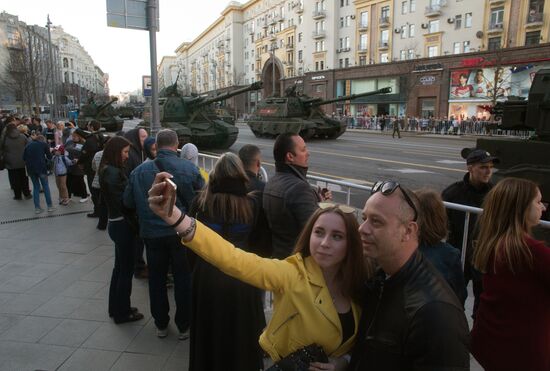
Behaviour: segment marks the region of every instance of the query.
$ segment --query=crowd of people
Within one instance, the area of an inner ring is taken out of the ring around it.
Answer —
[[[330,189],[314,187],[307,181],[310,154],[304,140],[297,134],[280,134],[272,147],[276,173],[266,184],[260,177],[261,149],[248,143],[237,154],[227,153],[221,156],[210,173],[198,166],[198,148],[189,142],[178,154],[178,136],[172,129],[161,129],[153,139],[142,127],[105,139],[92,122],[86,131],[48,124],[39,135],[35,126],[28,139],[11,119],[5,124],[1,150],[15,198],[32,197],[26,177],[31,176],[35,205],[42,188],[49,211],[53,206],[47,182],[49,170],[54,172],[62,206],[73,194],[87,200],[89,188],[99,229],[107,229],[115,250],[107,311],[117,324],[143,320],[143,313],[131,304],[132,276],[148,278],[150,307],[158,338],[167,338],[171,312],[181,341],[190,340],[189,370],[294,370],[301,361],[306,370],[469,370],[471,352],[486,370],[550,370],[550,248],[530,235],[545,210],[537,184],[512,177],[493,186],[491,177],[496,157],[477,148],[463,153],[468,170],[463,179],[439,193],[427,188],[414,191],[393,180],[376,181],[358,219],[356,208],[333,203]],[[442,200],[484,208],[485,212],[464,231],[464,213],[446,210]],[[471,333],[465,315],[466,286],[471,279],[475,295],[474,324]],[[273,294],[273,314],[266,322],[263,300],[266,290]],[[170,311],[168,296],[171,280],[176,308]],[[15,156],[12,148],[20,148],[19,162],[7,158]],[[69,170],[78,164],[78,173]]]

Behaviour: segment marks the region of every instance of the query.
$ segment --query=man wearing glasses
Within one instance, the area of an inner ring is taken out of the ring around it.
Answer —
[[[383,181],[375,184],[363,210],[363,222],[359,228],[365,256],[374,259],[380,268],[375,278],[368,283],[365,291],[363,311],[356,344],[348,370],[358,371],[367,370],[387,371],[426,370],[469,370],[469,355],[468,346],[469,330],[462,306],[451,289],[437,271],[418,251],[419,239],[418,219],[422,217],[418,212],[418,202],[415,194],[393,181]]]

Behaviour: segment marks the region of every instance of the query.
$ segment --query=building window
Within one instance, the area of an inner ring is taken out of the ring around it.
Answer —
[[[401,50],[400,53],[400,59],[402,60],[406,60],[407,55],[407,51],[405,50]]]
[[[460,54],[461,50],[461,43],[459,42],[454,42],[453,45],[453,54]]]
[[[368,39],[368,35],[366,34],[361,34],[360,36],[360,40],[359,49],[362,50],[366,50],[367,48]]]
[[[383,6],[381,9],[381,19],[389,18],[390,7],[388,6]]]
[[[345,67],[349,67],[350,66],[349,59],[350,58],[345,58]]]
[[[499,7],[491,9],[490,20],[490,28],[493,28],[498,25],[502,25],[504,17],[504,7]]]
[[[435,57],[439,56],[439,47],[437,46],[429,46],[428,49],[428,57]]]
[[[304,16],[300,15],[298,17],[298,24],[302,24],[303,22],[303,17]]]
[[[465,20],[464,27],[467,28],[471,28],[472,26],[472,13],[466,13],[465,16]]]
[[[491,51],[501,49],[501,37],[494,37],[488,39],[488,50]]]
[[[368,27],[368,12],[361,12],[360,15],[360,26],[361,28],[365,28]]]
[[[343,59],[339,59],[339,67],[340,69],[343,68],[344,64]]]
[[[381,43],[386,43],[386,45],[389,41],[389,30],[382,30],[381,33],[380,37]]]
[[[430,21],[429,22],[429,33],[439,32],[439,20],[432,20]]]
[[[470,48],[470,41],[464,41],[463,44],[463,52],[466,53],[470,52],[471,51]]]
[[[368,63],[366,63],[367,59],[366,61],[366,56],[360,56],[359,59],[359,64],[360,66],[364,66]]]
[[[315,71],[319,71],[319,62],[315,62]]]
[[[303,59],[303,52],[304,51],[300,50],[298,52],[298,60],[301,62]]]
[[[298,42],[302,42],[303,37],[303,33],[301,32],[299,33],[298,34]]]
[[[341,29],[342,28],[344,27],[344,17],[340,17],[339,25]]]
[[[537,45],[540,44],[540,36],[541,32],[539,29],[538,31],[528,32],[526,33],[525,42],[525,46],[533,45]]]
[[[320,69],[323,70],[324,70],[324,61],[320,61]]]
[[[63,58],[63,66],[64,68],[68,68],[69,66],[68,60],[67,58]]]
[[[456,15],[455,18],[455,29],[460,29],[462,26],[462,15]]]
[[[411,13],[415,12],[416,8],[416,0],[410,0],[409,3],[409,12]]]
[[[404,24],[401,28],[400,34],[401,38],[401,39],[405,39],[407,36],[407,26],[405,25]]]
[[[415,57],[415,50],[413,49],[409,49],[408,52],[408,59],[414,59]]]
[[[415,35],[415,26],[414,24],[410,24],[409,27],[409,33],[408,31],[409,38],[413,38]]]
[[[389,53],[383,53],[381,54],[380,55],[380,63],[387,63],[389,61],[388,54]]]
[[[408,12],[408,10],[409,6],[408,1],[403,1],[401,5],[401,10],[402,14],[407,14]]]

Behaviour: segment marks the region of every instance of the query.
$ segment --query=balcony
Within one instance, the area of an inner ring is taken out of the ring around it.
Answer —
[[[366,22],[362,22],[358,24],[358,31],[360,32],[364,32],[368,31],[368,23]]]
[[[326,37],[326,31],[324,30],[319,30],[317,31],[313,31],[312,34],[312,38],[315,39],[321,39]]]
[[[489,24],[488,28],[487,33],[492,35],[493,34],[498,34],[503,32],[503,29],[504,27],[502,23],[492,23],[494,24]]]
[[[442,13],[442,8],[446,6],[446,1],[442,0],[437,4],[432,4],[425,7],[425,16],[428,17],[437,17],[441,15]]]
[[[261,56],[258,55],[255,60],[258,62],[262,61],[261,60]]]
[[[326,17],[326,11],[324,10],[317,10],[313,12],[313,19],[316,20],[322,19]]]
[[[348,52],[352,49],[348,47],[343,47],[345,48],[341,48],[336,50],[338,52],[336,53],[341,53]]]
[[[295,11],[297,15],[298,14],[302,14],[304,10],[302,6],[298,6]]]
[[[390,22],[390,17],[388,16],[384,16],[380,18],[379,23],[379,27],[381,28],[385,28],[389,27],[391,23]]]
[[[543,26],[543,15],[542,13],[538,13],[534,12],[536,13],[530,13],[527,17],[526,24],[526,28],[532,28],[539,27]]]
[[[365,44],[359,44],[357,50],[358,54],[366,54],[367,52],[367,45]]]
[[[506,0],[489,0],[489,5],[493,6],[494,5],[498,5],[502,4],[506,2]]]
[[[290,43],[285,46],[285,47],[287,51],[293,50],[294,48],[294,44],[292,43]]]
[[[380,41],[378,49],[381,50],[387,50],[389,47],[389,42],[387,41]]]

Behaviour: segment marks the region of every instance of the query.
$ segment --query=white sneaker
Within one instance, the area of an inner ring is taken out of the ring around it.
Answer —
[[[40,208],[35,208],[35,214],[39,214],[43,212],[44,212],[44,210]]]
[[[88,202],[89,198],[90,197],[85,197],[87,198],[82,198],[78,201],[81,203],[83,203]]]
[[[190,335],[189,330],[189,329],[184,332],[179,332],[178,337],[179,340],[184,340],[188,339]]]
[[[160,338],[165,338],[168,334],[168,328],[162,329],[157,328],[157,336]]]
[[[56,210],[56,208],[52,206],[53,207],[48,207],[47,210],[47,212],[54,212],[52,211]]]

